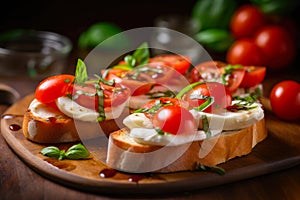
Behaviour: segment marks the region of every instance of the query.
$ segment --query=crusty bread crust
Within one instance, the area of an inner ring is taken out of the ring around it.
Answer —
[[[125,117],[122,115],[117,119],[106,120],[99,123],[79,121],[80,120],[75,120],[67,116],[62,114],[59,118],[48,119],[42,118],[38,116],[33,115],[31,111],[28,109],[24,115],[23,122],[23,133],[26,138],[34,142],[39,143],[61,143],[74,142],[99,136],[99,132],[100,128],[107,137],[110,133],[118,130],[124,127],[120,127],[122,124],[119,122]]]
[[[201,141],[193,141],[185,152],[174,162],[167,166],[155,171],[164,173],[191,170],[195,169],[197,163],[207,166],[214,166],[227,161],[233,158],[249,154],[256,144],[267,138],[267,133],[264,118],[251,126],[243,129],[229,132],[225,132],[215,137]],[[128,129],[122,129],[110,134],[110,141],[115,145],[119,148],[128,151],[138,153],[143,153],[152,152],[162,148],[161,146],[156,146],[139,144],[128,135]],[[127,162],[121,159],[126,159],[126,156],[122,155],[118,149],[113,147],[109,151],[108,159],[107,161],[110,166],[121,166],[117,163],[125,163]],[[164,147],[165,148],[170,148],[172,153],[172,148],[179,148],[172,146]],[[123,166],[125,171],[126,166]]]

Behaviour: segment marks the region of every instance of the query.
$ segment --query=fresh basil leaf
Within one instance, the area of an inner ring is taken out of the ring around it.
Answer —
[[[76,66],[75,77],[75,83],[78,84],[84,84],[84,83],[88,78],[88,76],[85,63],[80,59],[79,58]]]
[[[150,56],[148,44],[145,42],[143,43],[137,48],[133,54],[134,59],[135,58],[138,65],[143,65],[148,63],[149,59],[149,54]]]
[[[90,156],[90,152],[81,144],[80,143],[75,145],[74,145],[69,148],[65,154],[66,158],[69,159],[85,159],[89,157]]]
[[[134,56],[130,55],[126,55],[128,56],[125,56],[124,60],[129,66],[134,67],[135,66],[137,61]]]
[[[54,146],[48,146],[50,147],[43,148],[41,151],[42,155],[58,159],[60,160],[64,158],[64,151],[59,150],[59,148]]]

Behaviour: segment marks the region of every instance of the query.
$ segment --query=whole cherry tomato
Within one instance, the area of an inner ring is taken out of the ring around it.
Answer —
[[[271,26],[266,26],[261,29],[255,34],[254,39],[255,44],[261,49],[265,58],[265,64],[269,69],[276,70],[283,69],[289,65],[293,60],[295,56],[296,52],[296,46],[291,35],[286,31],[283,27],[275,25],[269,25]]]
[[[273,112],[280,118],[286,120],[294,120],[300,117],[300,85],[298,82],[291,80],[286,80],[278,83],[273,87],[270,93],[270,101]]]
[[[67,74],[63,74],[61,75],[57,75],[49,77],[45,79],[38,85],[36,89],[35,94],[36,99],[42,103],[49,103],[53,102],[58,98],[72,93],[74,80],[76,78],[72,75]]]
[[[251,65],[260,66],[264,66],[265,62],[263,52],[260,48],[255,42],[250,39],[243,38],[243,39],[236,40],[233,44],[228,50],[226,55],[226,59],[228,63],[232,64]]]
[[[162,107],[155,113],[152,122],[153,120],[153,126],[162,130],[162,131],[176,135],[179,134],[194,134],[197,128],[195,119],[194,118],[192,114],[186,109],[180,106],[169,105],[171,106],[166,106]]]
[[[235,38],[252,37],[257,30],[266,24],[267,20],[264,14],[264,13],[261,12],[259,8],[253,5],[248,4],[240,7],[236,10],[231,19],[230,26],[231,31]]]

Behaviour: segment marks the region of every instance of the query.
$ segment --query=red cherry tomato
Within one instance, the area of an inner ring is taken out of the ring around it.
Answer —
[[[149,109],[154,107],[158,105],[158,104],[162,105],[160,107],[165,105],[169,105],[180,106],[187,109],[189,106],[188,102],[175,98],[166,97],[163,97],[159,98],[151,100],[141,107],[144,108]],[[145,113],[145,114],[148,118],[152,118],[152,117],[154,113]],[[157,109],[156,110],[157,112]]]
[[[232,99],[231,93],[223,84],[216,82],[206,82],[208,83],[203,83],[194,87],[183,96],[182,99],[188,102],[192,108],[197,107],[204,103],[207,100],[206,97],[214,97],[214,103],[202,111],[210,113],[212,112],[215,113],[219,113],[224,111],[225,108],[231,105]]]
[[[160,62],[177,70],[179,73],[184,74],[186,73],[189,68],[191,64],[191,59],[185,56],[172,54],[165,54],[163,55],[159,55],[152,58],[151,58],[149,62]]]
[[[240,85],[240,87],[245,88],[249,88],[257,85],[262,82],[265,76],[266,72],[266,67],[258,66],[245,66],[246,70],[245,75]]]
[[[58,75],[49,77],[45,79],[38,85],[36,89],[35,94],[36,99],[42,103],[49,103],[53,102],[58,98],[66,95],[72,93],[72,88],[75,77],[73,75],[63,74],[62,75]]]
[[[298,82],[290,80],[286,80],[278,83],[273,87],[270,93],[270,101],[273,112],[280,118],[286,120],[294,120],[299,118],[300,116],[300,85]]]
[[[261,49],[252,40],[243,38],[243,39],[236,40],[228,50],[226,56],[226,61],[230,64],[238,64],[245,65],[264,66],[265,62],[263,53]]]
[[[92,85],[88,85],[82,86],[78,85],[74,85],[74,89],[73,94],[77,96],[78,97],[73,99],[80,105],[84,107],[89,108],[93,110],[98,110],[98,97],[96,94],[96,88]],[[117,106],[125,102],[128,98],[130,94],[130,93],[129,89],[118,86],[114,86],[116,87],[101,84],[101,89],[103,90],[104,100],[104,108]]]
[[[273,25],[269,25],[271,26],[266,26],[259,30],[254,37],[254,41],[257,46],[261,49],[265,57],[266,66],[273,70],[277,70],[282,69],[288,66],[293,60],[295,56],[296,52],[296,46],[291,35],[283,28],[279,26]],[[260,64],[255,64],[258,65]]]
[[[154,114],[153,121],[153,126],[156,128],[160,128],[162,131],[176,135],[179,134],[191,134],[195,133],[196,129],[197,129],[196,122],[192,114],[186,109],[180,106],[176,106],[172,105],[174,106],[165,106],[161,108]]]
[[[232,33],[235,38],[252,37],[257,30],[266,24],[267,20],[264,14],[264,13],[261,12],[259,8],[253,5],[244,5],[242,6],[236,10],[231,19],[230,26],[231,31]]]

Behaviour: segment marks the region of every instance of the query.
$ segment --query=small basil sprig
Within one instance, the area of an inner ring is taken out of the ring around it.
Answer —
[[[129,55],[125,56],[124,60],[126,63],[128,65],[132,67],[138,66],[139,65],[143,65],[148,63],[150,55],[148,47],[148,44],[145,42],[144,42],[136,49],[132,55]]]
[[[88,76],[85,63],[80,59],[78,59],[76,67],[75,76],[75,83],[78,84],[84,84],[87,79],[88,81]]]
[[[73,160],[84,159],[88,158],[90,154],[88,150],[81,144],[80,143],[70,147],[67,151],[63,150],[60,150],[58,147],[52,146],[47,147],[42,149],[41,151],[42,155],[58,159],[58,160],[69,159]]]
[[[196,165],[195,169],[200,171],[204,171],[211,172],[221,175],[225,175],[226,172],[225,169],[222,168],[217,166],[207,166],[200,163],[196,163]]]

